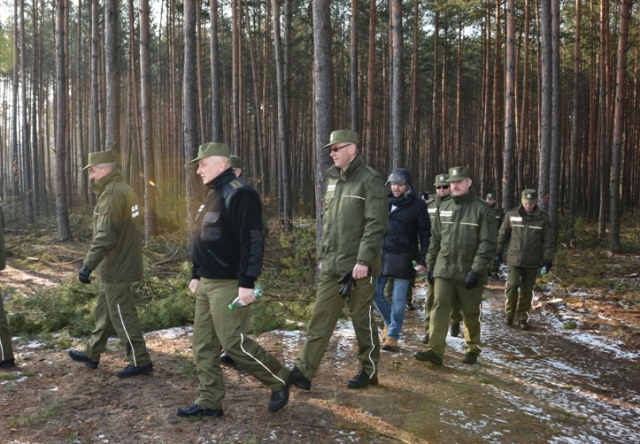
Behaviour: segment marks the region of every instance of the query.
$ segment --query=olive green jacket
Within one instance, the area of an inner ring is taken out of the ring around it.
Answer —
[[[328,179],[324,205],[323,238],[318,256],[322,264],[322,272],[328,274],[341,275],[352,269],[357,263],[371,267],[373,276],[379,276],[381,265],[381,251],[382,241],[388,225],[388,202],[383,180],[375,170],[366,165],[362,157],[358,155],[344,172],[333,166],[327,170]]]
[[[453,196],[449,199],[443,200],[438,209],[432,229],[432,236],[429,251],[427,257],[427,267],[434,269],[434,277],[444,278],[454,282],[464,282],[466,276],[471,269],[481,276],[480,284],[486,282],[487,276],[486,272],[489,261],[493,259],[496,250],[497,228],[496,218],[491,210],[482,199],[478,198],[472,189],[467,194],[460,196]]]
[[[543,261],[552,261],[555,253],[555,244],[553,230],[548,214],[542,211],[536,206],[532,213],[528,215],[522,206],[507,212],[505,219],[499,231],[498,240],[498,251],[502,252],[507,247],[505,262],[509,265],[526,268],[539,268]]]
[[[98,198],[93,215],[93,241],[82,265],[91,270],[95,270],[97,275],[105,282],[133,282],[141,279],[143,274],[142,253],[142,236],[139,224],[140,212],[138,205],[138,199],[132,188],[125,182],[120,169],[116,169],[92,184],[92,189]]]
[[[436,196],[432,197],[425,202],[430,219],[431,225],[435,224],[435,219],[436,213],[442,201],[450,199],[451,195],[445,196],[443,200],[439,195],[434,195]]]
[[[0,270],[4,270],[6,266],[6,255],[5,251],[4,230],[4,218],[2,212],[0,208]]]
[[[493,213],[496,219],[496,220],[498,231],[501,226],[504,219],[504,214],[501,208],[496,205],[492,207],[487,204],[489,208]]]

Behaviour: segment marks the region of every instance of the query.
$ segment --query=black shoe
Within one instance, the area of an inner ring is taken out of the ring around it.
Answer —
[[[235,366],[237,365],[235,361],[226,353],[222,353],[220,356],[220,363],[227,366]]]
[[[284,386],[280,390],[272,392],[272,394],[268,405],[268,409],[275,412],[283,408],[287,404],[289,397],[289,390],[291,385],[293,381],[293,377],[290,373],[287,381]]]
[[[307,379],[297,367],[294,367],[291,371],[291,375],[293,380],[293,384],[298,388],[305,390],[310,390],[311,386],[311,381]]]
[[[428,344],[429,340],[429,333],[427,333],[422,340],[422,341],[424,344]]]
[[[87,356],[84,352],[75,350],[69,350],[68,354],[72,360],[82,363],[88,367],[94,369],[98,367],[99,361],[94,361]]]
[[[414,306],[412,303],[413,302],[407,302],[407,305],[406,303],[407,310],[411,311],[416,310],[415,304]]]
[[[132,365],[128,365],[123,369],[116,372],[116,376],[122,378],[130,377],[134,376],[139,375],[149,374],[153,372],[153,364],[149,362],[149,364],[142,366],[137,367]]]
[[[512,315],[507,315],[505,319],[505,324],[509,326],[511,326],[513,324],[514,316]]]
[[[529,329],[529,325],[527,321],[525,320],[520,320],[519,323],[519,328],[522,330],[527,330]]]
[[[443,362],[442,358],[438,357],[432,350],[428,350],[424,352],[418,352],[414,354],[414,359],[424,362],[429,362],[435,365],[442,366]]]
[[[15,366],[15,359],[13,358],[9,359],[8,359],[1,361],[0,362],[0,368],[14,368]]]
[[[468,364],[474,364],[477,362],[478,354],[479,353],[471,352],[467,352],[462,360],[463,363]]]
[[[376,376],[370,377],[362,368],[359,373],[352,379],[348,383],[348,388],[352,388],[356,389],[360,388],[364,388],[370,385],[378,385],[378,377]]]
[[[198,417],[207,416],[219,417],[223,416],[223,409],[211,409],[203,407],[197,404],[192,404],[194,405],[178,408],[176,411],[177,416],[185,418],[194,418]]]
[[[460,333],[460,325],[459,323],[457,324],[452,324],[450,327],[450,335],[453,337],[458,337]]]

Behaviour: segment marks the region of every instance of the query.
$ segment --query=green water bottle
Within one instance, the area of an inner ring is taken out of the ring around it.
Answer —
[[[245,306],[240,302],[240,301],[239,297],[236,297],[231,304],[228,305],[228,308],[231,310]],[[263,295],[263,291],[261,285],[259,284],[255,286],[254,291],[254,295],[257,299]]]
[[[427,279],[427,277],[426,273],[423,272],[418,274],[420,278],[424,281],[428,280]],[[412,264],[415,270],[416,267],[417,269],[418,264],[416,260],[414,260],[413,259]]]

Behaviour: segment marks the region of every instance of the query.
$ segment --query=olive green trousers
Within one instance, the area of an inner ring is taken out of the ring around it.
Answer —
[[[425,302],[424,317],[424,326],[426,331],[429,332],[430,321],[431,317],[431,311],[433,307],[434,299],[434,285],[427,281],[427,294]],[[454,300],[452,306],[449,321],[450,325],[459,325],[462,320],[461,306],[458,300]]]
[[[5,309],[4,311],[3,300],[1,293],[0,296],[0,361],[10,360],[14,358],[10,332],[8,328],[8,324]]]
[[[526,268],[509,265],[508,279],[505,293],[506,297],[505,306],[505,314],[513,316],[517,315],[517,319],[527,321],[532,302],[533,290],[538,273],[538,268]]]

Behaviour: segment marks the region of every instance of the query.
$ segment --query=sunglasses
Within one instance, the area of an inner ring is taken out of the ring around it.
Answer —
[[[445,186],[437,186],[434,188],[439,189],[447,189],[450,187],[447,185]]]
[[[330,151],[334,153],[337,152],[342,149],[349,146],[351,144],[345,144],[345,145],[338,147],[330,148]]]

